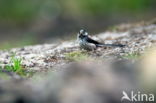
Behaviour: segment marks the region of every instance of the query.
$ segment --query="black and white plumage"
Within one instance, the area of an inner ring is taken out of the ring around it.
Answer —
[[[79,41],[80,48],[87,50],[94,50],[99,47],[123,47],[126,45],[118,44],[107,44],[101,43],[97,41],[96,41],[89,37],[87,32],[85,30],[81,29],[78,34],[78,43]]]

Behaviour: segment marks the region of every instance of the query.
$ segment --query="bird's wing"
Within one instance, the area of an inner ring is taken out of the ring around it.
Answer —
[[[104,47],[102,46],[109,47],[125,47],[127,45],[117,44],[97,44],[98,47]]]
[[[87,42],[97,44],[102,44],[100,43],[99,42],[92,39],[88,37],[86,39]]]

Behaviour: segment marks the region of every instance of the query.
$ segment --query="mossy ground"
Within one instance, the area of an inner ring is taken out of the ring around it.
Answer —
[[[72,61],[77,61],[86,60],[90,58],[91,58],[86,52],[80,51],[74,51],[72,52],[66,53],[65,56],[66,59]]]

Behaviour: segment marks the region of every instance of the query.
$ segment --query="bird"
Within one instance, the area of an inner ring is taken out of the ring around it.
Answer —
[[[90,50],[95,50],[99,47],[123,47],[126,45],[118,44],[105,44],[97,41],[93,39],[89,36],[87,31],[83,29],[81,29],[78,33],[77,37],[79,45],[81,49]]]

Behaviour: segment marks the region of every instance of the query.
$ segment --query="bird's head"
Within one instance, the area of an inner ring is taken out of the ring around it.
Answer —
[[[83,37],[88,36],[88,32],[85,31],[87,30],[81,29],[78,34],[78,35],[79,38]]]

